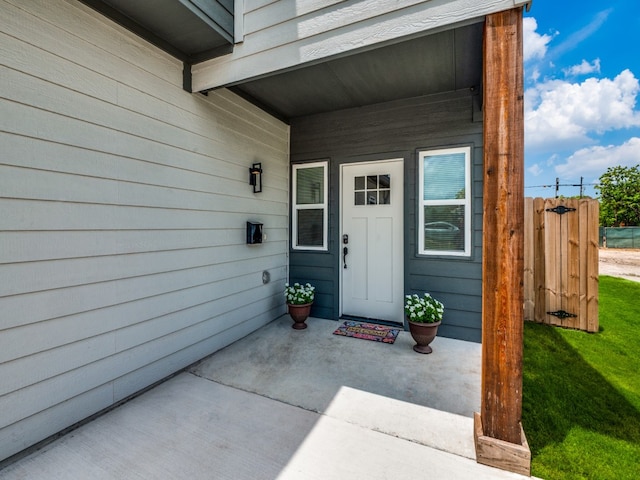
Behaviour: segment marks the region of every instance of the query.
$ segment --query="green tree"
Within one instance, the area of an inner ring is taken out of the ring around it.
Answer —
[[[596,188],[600,193],[600,224],[605,227],[630,226],[640,226],[640,164],[633,167],[625,167],[621,166],[609,167],[605,173],[599,177],[599,184]]]

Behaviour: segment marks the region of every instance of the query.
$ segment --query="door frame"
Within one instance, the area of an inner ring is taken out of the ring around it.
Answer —
[[[344,167],[360,165],[372,165],[382,163],[399,162],[402,166],[402,173],[403,188],[401,198],[402,203],[401,207],[403,219],[401,236],[402,238],[401,244],[402,252],[400,263],[402,270],[401,276],[404,293],[404,288],[406,281],[406,255],[404,215],[406,211],[406,187],[405,174],[406,158],[403,156],[390,156],[390,158],[380,158],[369,160],[344,162],[339,164],[339,176],[338,197],[337,207],[339,212],[338,221],[337,257],[336,262],[339,274],[338,277],[338,318],[342,318],[344,314],[343,295],[342,252],[343,245],[342,241],[343,231],[343,193]],[[401,322],[392,322],[383,320],[379,320],[380,323],[387,323],[396,326],[404,325],[404,320]]]

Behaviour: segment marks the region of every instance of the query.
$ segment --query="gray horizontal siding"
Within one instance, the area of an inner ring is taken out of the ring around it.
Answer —
[[[320,318],[334,318],[334,291],[337,287],[335,276],[335,270],[332,265],[326,265],[326,261],[332,261],[333,257],[325,253],[321,254],[306,252],[293,251],[290,255],[290,263],[289,272],[290,282],[307,283],[311,283],[316,289],[316,294],[312,308],[311,315]]]
[[[482,123],[473,121],[473,97],[471,92],[464,91],[391,102],[372,106],[293,119],[291,126],[291,162],[300,162],[322,159],[330,159],[330,173],[329,252],[324,254],[297,251],[290,254],[291,276],[299,281],[317,283],[318,293],[323,296],[322,311],[325,317],[337,319],[339,315],[339,264],[340,260],[339,223],[339,166],[343,163],[398,158],[405,159],[405,293],[430,292],[445,303],[445,315],[440,335],[480,342],[481,333],[482,177]],[[427,257],[417,255],[416,211],[417,201],[417,153],[418,149],[439,148],[457,145],[472,145],[473,164],[472,173],[472,254],[470,258],[443,257]]]
[[[0,93],[0,386],[0,460],[9,456],[109,406],[247,334],[285,312],[281,291],[287,277],[289,152],[288,127],[224,89],[205,96],[182,91],[182,64],[77,2],[0,0],[1,35],[0,72],[3,87]],[[258,246],[245,245],[245,221],[263,222],[268,242]],[[248,182],[248,166],[261,161],[265,172],[263,193],[253,194]],[[262,284],[262,271],[271,272],[271,283]]]

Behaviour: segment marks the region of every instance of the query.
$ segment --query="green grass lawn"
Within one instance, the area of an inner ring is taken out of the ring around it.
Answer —
[[[523,410],[523,424],[532,453],[532,475],[548,479],[640,479],[640,283],[605,276],[601,276],[599,287],[599,333],[592,334],[526,322],[524,337]]]

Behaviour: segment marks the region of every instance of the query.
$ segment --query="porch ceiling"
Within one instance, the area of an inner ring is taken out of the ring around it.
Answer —
[[[468,25],[368,51],[293,70],[233,86],[233,90],[285,119],[431,94],[480,86],[482,75],[482,42],[483,22]]]

